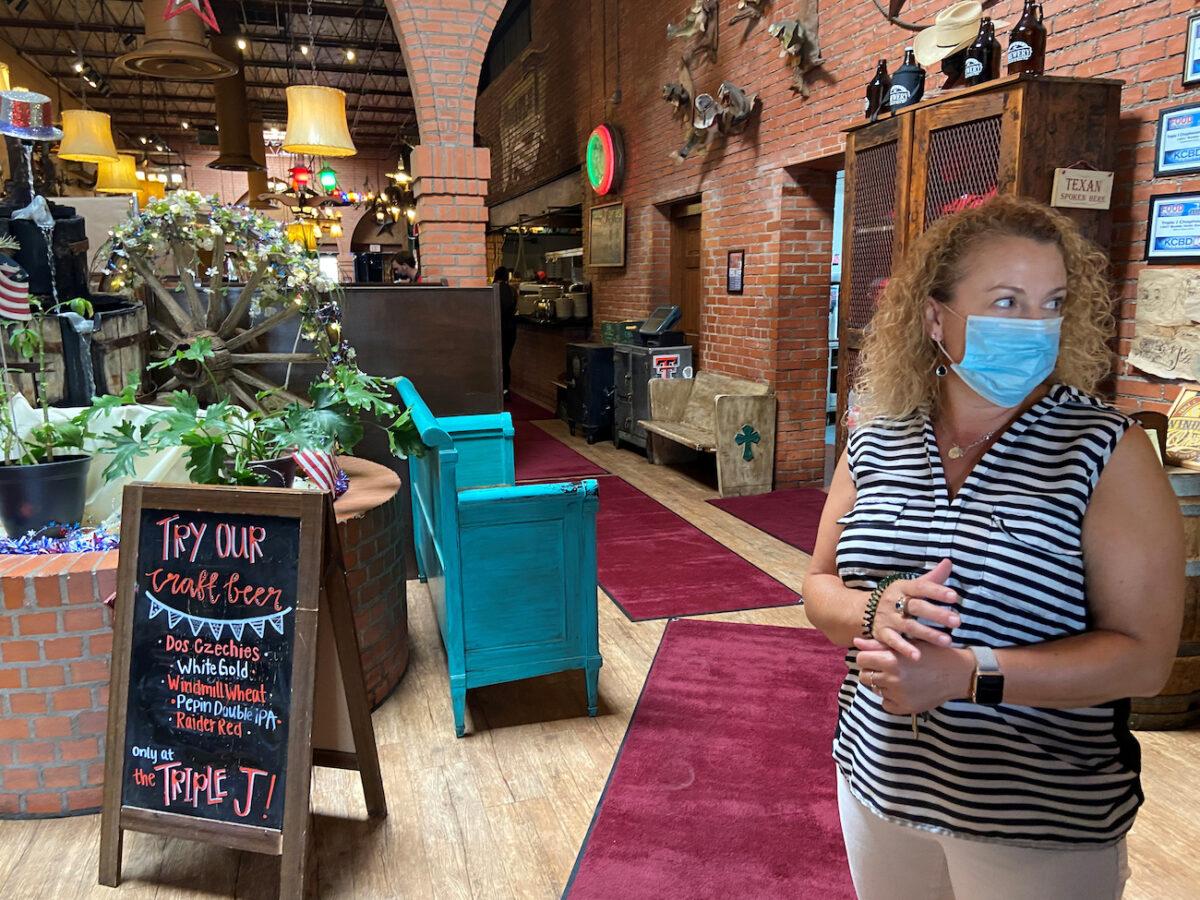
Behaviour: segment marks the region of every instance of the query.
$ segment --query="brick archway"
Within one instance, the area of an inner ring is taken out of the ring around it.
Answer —
[[[388,5],[407,68],[421,139],[411,158],[423,276],[430,279],[447,278],[451,285],[483,285],[487,279],[485,236],[487,212],[484,202],[490,170],[490,152],[474,146],[475,105],[481,68],[492,31],[505,5],[504,0],[388,0]]]

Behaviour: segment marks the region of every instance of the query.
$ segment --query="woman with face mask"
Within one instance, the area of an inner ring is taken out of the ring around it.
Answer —
[[[1125,839],[1141,801],[1139,746],[1128,730],[1129,697],[1156,695],[1168,677],[1181,625],[1185,564],[1179,507],[1147,436],[1125,416],[1091,395],[1112,369],[1108,342],[1114,329],[1104,256],[1082,238],[1069,218],[1029,200],[997,198],[932,224],[886,287],[867,335],[859,373],[860,417],[832,481],[804,593],[809,619],[848,653],[834,748],[843,831],[855,885],[861,899],[1119,898],[1127,875]]]

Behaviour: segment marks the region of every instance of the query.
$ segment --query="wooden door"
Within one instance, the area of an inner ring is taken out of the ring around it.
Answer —
[[[681,308],[681,318],[678,328],[685,332],[687,343],[694,348],[698,348],[701,329],[703,298],[701,271],[701,214],[693,212],[672,218],[671,259],[671,303]]]
[[[849,394],[854,382],[865,328],[874,314],[879,294],[904,250],[908,193],[911,116],[897,116],[851,132],[847,137],[841,281],[838,314],[839,353],[837,419],[837,450],[839,455],[845,444]]]

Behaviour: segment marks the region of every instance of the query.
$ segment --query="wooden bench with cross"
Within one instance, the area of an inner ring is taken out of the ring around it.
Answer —
[[[766,493],[772,489],[776,428],[777,398],[768,384],[707,372],[698,372],[693,379],[651,379],[650,384],[650,420],[642,420],[648,436],[647,455],[652,463],[664,464],[688,461],[699,453],[715,453],[719,492],[722,497]]]

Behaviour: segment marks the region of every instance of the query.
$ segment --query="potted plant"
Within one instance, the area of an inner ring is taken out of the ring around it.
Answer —
[[[365,424],[386,430],[392,450],[399,456],[418,455],[425,449],[407,411],[390,401],[391,386],[383,379],[363,373],[351,363],[332,365],[326,376],[310,385],[308,402],[293,401],[271,410],[262,404],[247,411],[224,398],[202,410],[194,393],[177,391],[165,397],[165,408],[138,425],[124,421],[102,440],[99,449],[113,456],[103,475],[107,479],[133,475],[136,459],[174,447],[186,447],[185,464],[193,482],[208,484],[241,484],[289,487],[297,469],[292,454],[300,449],[350,454],[363,436]],[[213,353],[203,338],[150,367],[175,367],[183,356],[206,372]],[[121,402],[132,402],[137,386],[132,387]],[[110,406],[113,402],[103,397],[94,406]],[[263,402],[269,392],[262,392],[257,399]]]
[[[52,420],[46,391],[46,352],[41,330],[46,313],[67,309],[89,318],[93,313],[87,300],[78,298],[47,310],[37,299],[28,296],[28,275],[11,257],[0,255],[0,284],[4,301],[0,306],[4,322],[0,327],[0,446],[4,451],[0,464],[0,522],[10,537],[44,529],[52,523],[69,524],[80,521],[86,497],[86,482],[92,456],[84,451],[88,419],[86,411],[69,420]],[[30,422],[31,409],[22,394],[13,387],[8,354],[9,349],[20,359],[34,363],[33,374],[40,411],[36,425]],[[0,237],[0,253],[20,248],[10,237]]]

